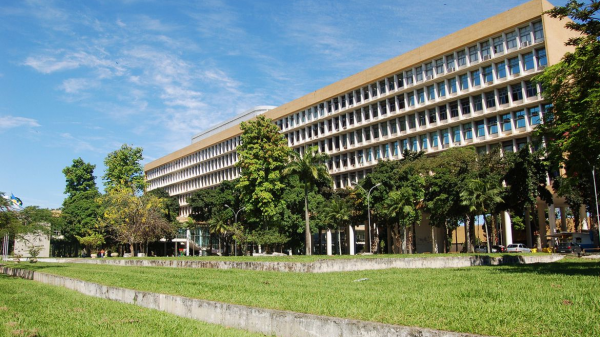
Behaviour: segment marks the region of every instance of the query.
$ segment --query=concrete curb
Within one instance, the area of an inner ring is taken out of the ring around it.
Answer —
[[[0,267],[0,273],[32,280],[51,285],[60,286],[91,296],[132,304],[147,308],[163,311],[183,317],[264,334],[286,337],[323,336],[334,336],[343,337],[350,336],[369,337],[390,336],[413,337],[475,337],[481,335],[445,331],[414,327],[408,327],[332,317],[312,315],[286,311],[250,307],[163,294],[159,294],[115,287],[106,286],[71,278],[26,270]]]
[[[401,258],[374,258],[352,259],[326,259],[308,263],[289,262],[219,261],[177,260],[114,259],[39,259],[40,262],[101,264],[123,266],[158,267],[187,268],[232,269],[237,269],[261,271],[312,273],[340,272],[370,270],[377,270],[395,268],[453,268],[477,266],[504,265],[530,264],[537,263],[552,263],[565,257],[557,254],[547,255],[515,255],[489,256],[485,255],[465,256],[431,257]]]

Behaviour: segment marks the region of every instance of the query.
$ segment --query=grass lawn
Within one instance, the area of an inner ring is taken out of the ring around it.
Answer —
[[[316,274],[261,272],[242,270],[229,270],[141,267],[125,267],[78,264],[20,264],[24,267],[108,285],[252,306],[404,325],[499,336],[600,336],[600,262],[566,257],[566,260],[551,264],[445,269],[402,269]]]
[[[125,336],[129,337],[174,336],[264,336],[235,329],[229,329],[221,326],[209,324],[127,304],[86,296],[70,290],[16,278],[0,275],[0,336],[28,337],[47,336]]]

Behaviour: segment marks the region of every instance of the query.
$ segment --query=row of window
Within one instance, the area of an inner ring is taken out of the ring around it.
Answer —
[[[175,183],[163,188],[171,195],[179,195],[181,199],[179,204],[184,204],[187,198],[181,193],[183,193],[217,185],[226,180],[232,180],[240,176],[240,168],[230,167],[226,169],[201,176],[179,183]]]

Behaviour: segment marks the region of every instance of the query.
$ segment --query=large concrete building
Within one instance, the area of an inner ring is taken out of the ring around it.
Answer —
[[[503,152],[514,151],[531,141],[532,131],[540,122],[549,104],[540,94],[540,87],[530,80],[548,66],[557,63],[568,50],[563,43],[574,34],[564,28],[564,22],[542,15],[553,6],[545,0],[534,0],[422,46],[278,107],[258,107],[195,137],[193,144],[145,165],[145,171],[149,189],[162,188],[179,198],[183,218],[191,212],[185,200],[196,190],[215,186],[224,180],[238,177],[236,148],[240,143],[240,122],[261,113],[275,122],[287,139],[289,146],[301,150],[308,145],[316,145],[331,156],[329,167],[336,189],[348,186],[364,177],[381,160],[399,160],[404,149],[434,153],[453,147],[471,145],[484,152],[498,146]],[[504,242],[513,241],[508,232]],[[505,224],[510,230],[510,220],[505,219]]]

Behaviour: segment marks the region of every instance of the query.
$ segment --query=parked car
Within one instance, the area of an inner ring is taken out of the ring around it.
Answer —
[[[556,253],[572,253],[581,254],[582,250],[581,246],[580,245],[576,243],[565,242],[561,242],[557,245],[556,249]]]
[[[524,245],[525,244],[519,243],[512,243],[514,244],[509,244],[507,247],[507,252],[510,253],[530,253],[531,251],[532,250]]]
[[[494,245],[493,247],[492,245],[492,250],[496,249],[496,252],[502,253],[506,252],[506,247],[503,245]]]
[[[487,253],[487,246],[485,245],[476,245],[474,251],[477,253]],[[491,248],[491,252],[494,253],[498,252],[497,249],[492,246]]]

